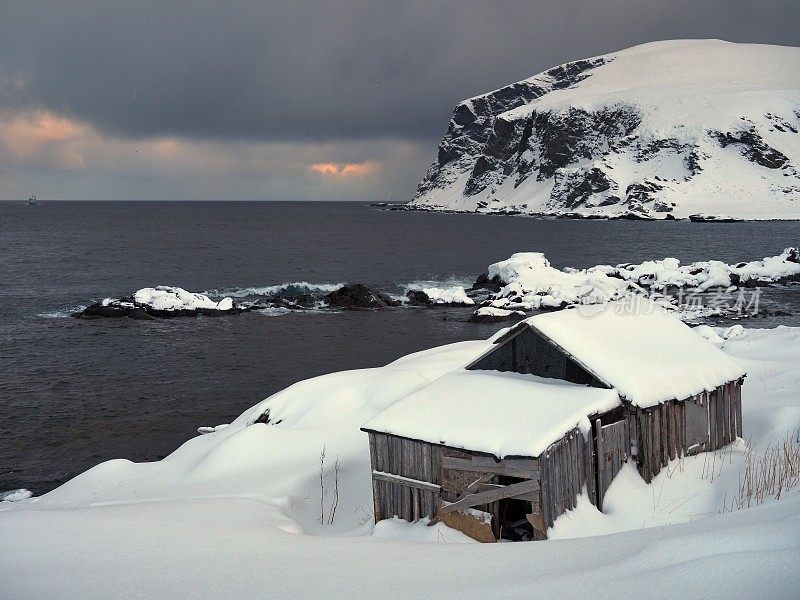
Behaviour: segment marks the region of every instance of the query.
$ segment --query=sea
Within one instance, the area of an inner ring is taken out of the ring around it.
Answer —
[[[470,308],[401,308],[376,311],[308,312],[262,311],[233,316],[144,321],[124,319],[77,320],[69,314],[101,298],[125,296],[142,287],[172,285],[214,296],[256,297],[277,290],[324,291],[345,282],[361,282],[384,292],[401,295],[412,285],[469,285],[493,263],[521,251],[543,251],[555,267],[580,267],[674,257],[684,261],[716,259],[731,263],[774,255],[799,242],[797,222],[706,223],[566,220],[540,220],[524,217],[391,211],[353,202],[44,202],[34,208],[19,202],[0,202],[0,492],[24,487],[39,496],[102,461],[118,458],[139,462],[159,460],[196,434],[198,427],[229,423],[246,408],[298,381],[334,371],[381,366],[411,352],[457,341],[487,337],[504,325],[467,323]],[[790,315],[751,318],[742,323],[752,328],[800,324],[800,285],[769,288],[762,295],[765,305]]]

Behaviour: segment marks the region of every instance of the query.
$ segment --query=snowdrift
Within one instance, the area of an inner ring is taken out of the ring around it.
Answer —
[[[800,584],[800,496],[795,488],[756,507],[729,513],[730,499],[738,493],[740,469],[747,451],[743,441],[717,454],[675,461],[648,486],[633,476],[620,476],[608,490],[605,515],[587,503],[562,516],[551,531],[551,542],[481,546],[446,528],[392,521],[372,526],[368,440],[358,427],[394,403],[467,364],[491,347],[492,339],[451,345],[413,354],[380,368],[336,373],[300,382],[251,407],[229,425],[191,439],[162,461],[136,464],[123,459],[104,462],[43,497],[0,503],[0,536],[7,546],[0,560],[0,594],[12,597],[209,597],[363,596],[379,594],[390,597],[442,594],[510,597],[534,589],[548,597],[582,597],[588,585],[602,590],[607,598],[628,598],[680,587],[680,594],[708,597],[790,597]],[[743,391],[744,426],[750,446],[761,448],[783,438],[800,423],[800,328],[715,330],[705,327],[699,331],[750,372]],[[439,565],[434,577],[424,576],[432,564]]]

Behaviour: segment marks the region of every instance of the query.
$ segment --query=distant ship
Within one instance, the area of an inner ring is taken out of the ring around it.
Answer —
[[[37,196],[34,195],[34,196],[29,197],[27,204],[30,206],[38,206]]]

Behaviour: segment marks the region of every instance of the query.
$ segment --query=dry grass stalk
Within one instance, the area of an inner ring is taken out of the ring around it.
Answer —
[[[340,465],[338,456],[336,457],[334,468],[334,486],[333,499],[332,501],[328,519],[328,524],[333,524],[335,520],[335,516],[339,501],[339,477]]]
[[[750,447],[745,455],[745,463],[739,475],[739,494],[728,504],[726,498],[723,512],[745,508],[763,503],[768,498],[780,499],[784,493],[800,484],[800,428],[798,428],[779,443],[767,447],[760,453]]]
[[[320,490],[320,523],[324,524],[325,521],[324,516],[324,499],[326,492],[324,482],[324,464],[326,449],[324,445],[320,457],[320,470],[319,474]]]

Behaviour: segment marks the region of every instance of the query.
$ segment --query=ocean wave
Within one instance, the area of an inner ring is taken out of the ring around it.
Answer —
[[[283,307],[267,307],[265,308],[256,310],[254,313],[269,317],[277,317],[295,313],[298,314],[335,314],[342,311],[324,308],[314,308],[294,309]]]
[[[436,279],[421,279],[402,284],[399,286],[403,291],[404,294],[412,290],[419,290],[427,288],[442,288],[461,287],[468,289],[472,287],[475,281],[475,277],[469,277],[452,275],[448,277]]]
[[[270,286],[252,287],[240,288],[242,287],[226,288],[222,290],[213,289],[201,292],[210,297],[233,297],[237,298],[258,297],[289,297],[298,296],[306,294],[316,295],[329,293],[345,285],[345,283],[311,283],[303,281],[297,282],[289,282]]]
[[[77,305],[72,307],[56,310],[40,312],[35,315],[40,318],[52,319],[65,318],[71,317],[72,313],[80,312],[87,308],[87,305]]]

